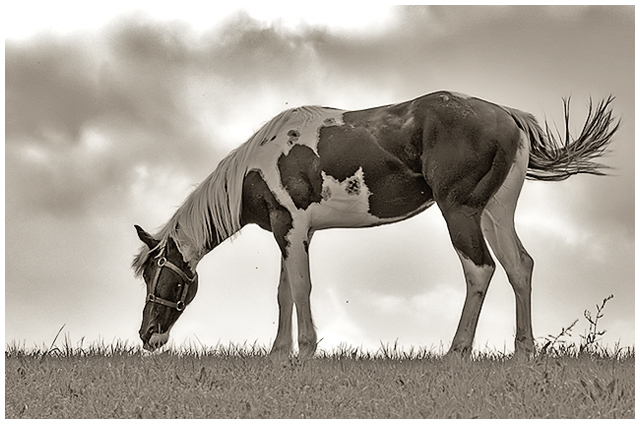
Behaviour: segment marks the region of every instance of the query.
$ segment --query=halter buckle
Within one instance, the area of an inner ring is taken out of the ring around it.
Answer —
[[[177,303],[176,301],[175,309],[180,312],[184,310],[186,306],[183,301],[178,301]]]

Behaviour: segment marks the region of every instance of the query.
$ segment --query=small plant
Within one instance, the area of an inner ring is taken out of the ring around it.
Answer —
[[[589,329],[586,335],[579,335],[582,339],[579,349],[579,353],[593,353],[598,350],[598,345],[599,337],[605,334],[606,330],[598,331],[597,325],[599,320],[604,316],[603,310],[607,302],[613,298],[613,293],[603,300],[600,305],[596,305],[596,313],[594,318],[588,309],[584,311],[584,316],[589,323]]]
[[[584,310],[584,316],[589,323],[589,327],[585,335],[580,335],[582,340],[579,346],[564,339],[566,337],[572,337],[571,333],[578,321],[577,319],[571,324],[565,328],[563,327],[559,334],[545,336],[545,343],[540,349],[540,354],[571,355],[576,355],[587,354],[592,355],[606,349],[599,345],[600,337],[606,333],[606,330],[598,330],[598,321],[604,316],[603,311],[606,303],[615,296],[609,295],[598,305],[596,305],[596,312],[594,317],[589,310]]]
[[[555,336],[551,334],[545,337],[546,343],[542,346],[541,351],[542,354],[549,353],[558,353],[558,351],[562,350],[566,351],[566,341],[561,339],[566,336],[570,338],[572,329],[577,324],[578,320],[577,318],[572,324],[565,328],[563,327],[558,335]]]

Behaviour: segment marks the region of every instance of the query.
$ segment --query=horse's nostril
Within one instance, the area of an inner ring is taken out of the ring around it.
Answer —
[[[139,332],[141,338],[144,342],[148,342],[153,334],[157,332],[156,326],[155,325],[151,325],[146,328],[146,330],[143,326]]]

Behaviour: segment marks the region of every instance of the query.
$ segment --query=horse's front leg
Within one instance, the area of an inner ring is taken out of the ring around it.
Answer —
[[[281,271],[278,292],[279,320],[277,334],[271,352],[271,356],[288,358],[291,352],[293,343],[292,338],[292,321],[293,301],[291,293],[291,289],[285,268],[284,256],[281,261]]]
[[[311,314],[310,301],[311,286],[309,264],[308,248],[310,241],[310,234],[306,228],[297,229],[294,227],[289,234],[287,238],[289,242],[283,255],[283,271],[289,283],[291,297],[296,309],[298,332],[298,344],[300,357],[309,357],[313,355],[316,349],[317,343],[317,337]]]
[[[293,305],[295,305],[298,325],[298,341],[300,356],[305,357],[312,356],[316,350],[317,338],[311,315],[310,304],[311,285],[309,267],[308,249],[312,233],[302,218],[292,219],[291,214],[282,208],[271,213],[270,217],[272,231],[281,251],[282,256],[280,282],[278,290],[279,318],[278,332],[271,352],[273,356],[288,356],[292,348],[292,319]]]

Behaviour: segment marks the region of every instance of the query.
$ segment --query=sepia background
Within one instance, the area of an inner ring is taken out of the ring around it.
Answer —
[[[610,177],[576,176],[562,183],[525,182],[515,222],[523,243],[534,258],[533,309],[534,334],[540,341],[581,317],[574,339],[587,330],[583,312],[613,293],[601,324],[606,344],[634,345],[634,7],[426,7],[295,5],[199,7],[198,2],[183,1],[171,6],[147,6],[141,2],[105,3],[25,2],[5,6],[5,266],[5,341],[48,346],[62,325],[71,343],[122,340],[137,344],[146,287],[134,277],[128,265],[140,245],[133,224],[152,232],[167,221],[195,185],[212,172],[219,161],[281,110],[310,103],[353,110],[402,101],[441,89],[457,91],[533,113],[563,133],[562,97],[572,96],[570,131],[579,135],[590,98],[616,97],[613,107],[622,124],[604,164],[611,166]],[[398,224],[370,229],[318,231],[311,247],[312,307],[322,350],[342,344],[369,349],[396,342],[401,346],[449,347],[463,304],[465,288],[462,271],[437,206],[420,215]],[[211,345],[230,342],[269,345],[276,333],[279,252],[271,234],[251,225],[201,260],[199,294],[172,330],[173,342]],[[514,295],[499,266],[491,284],[480,319],[475,347],[511,351],[515,332]]]

